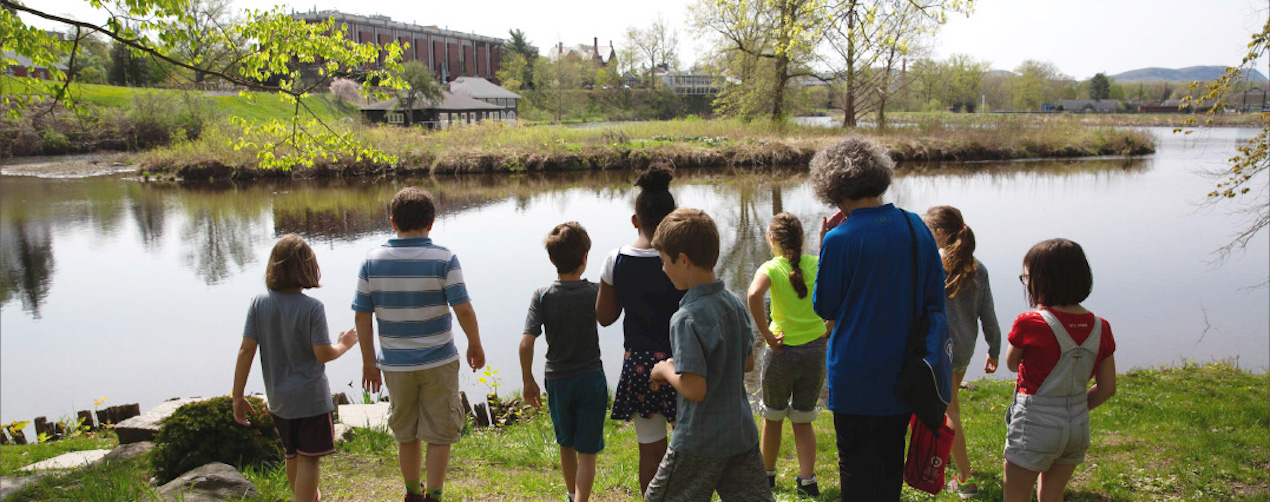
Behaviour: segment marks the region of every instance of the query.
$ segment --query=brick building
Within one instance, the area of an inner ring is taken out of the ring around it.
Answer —
[[[364,16],[331,10],[294,14],[293,17],[312,23],[321,22],[334,17],[337,26],[343,26],[346,30],[346,36],[360,43],[372,43],[386,45],[396,41],[410,46],[403,53],[402,62],[419,61],[428,66],[440,82],[446,83],[463,76],[479,77],[496,82],[496,74],[505,48],[503,39],[395,21],[383,15]]]

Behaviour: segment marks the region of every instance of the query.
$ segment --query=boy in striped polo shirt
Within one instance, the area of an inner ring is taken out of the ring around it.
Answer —
[[[405,502],[440,501],[451,445],[459,441],[464,419],[458,394],[459,356],[453,341],[451,307],[468,340],[466,359],[473,370],[484,366],[484,353],[480,341],[477,320],[464,284],[458,259],[449,249],[433,244],[429,236],[435,217],[435,206],[430,195],[422,189],[408,186],[397,193],[389,204],[391,223],[398,237],[368,252],[359,272],[357,292],[352,306],[363,358],[363,389],[375,393],[386,383],[390,397],[389,425],[399,445],[399,462],[407,492]],[[422,443],[427,443],[426,488],[420,481],[423,459]],[[374,348],[372,313],[379,327],[379,353]]]

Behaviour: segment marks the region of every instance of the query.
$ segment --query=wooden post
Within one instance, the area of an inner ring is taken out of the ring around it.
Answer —
[[[11,436],[14,444],[19,445],[23,445],[27,444],[24,432],[20,429],[12,428],[14,429],[7,429]]]
[[[9,444],[9,441],[8,436],[1,428],[0,431],[0,445],[5,445]]]
[[[77,412],[77,419],[83,419],[81,427],[85,427],[89,430],[93,430],[97,428],[95,423],[91,412],[87,410],[82,410]]]
[[[479,403],[474,406],[476,423],[479,427],[487,427],[490,425],[490,421],[486,411],[486,407],[485,403]]]
[[[33,421],[37,435],[37,439],[40,435],[44,435],[50,439],[54,436],[55,432],[48,422],[46,416],[35,417]]]
[[[469,401],[465,391],[460,391],[461,404],[463,408],[464,413],[469,417],[475,420],[475,415],[472,409]]]

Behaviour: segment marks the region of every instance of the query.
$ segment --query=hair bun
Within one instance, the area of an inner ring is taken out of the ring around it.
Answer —
[[[660,161],[652,164],[648,169],[641,172],[638,177],[635,185],[647,192],[659,192],[668,191],[669,185],[674,177],[672,165],[664,161]]]

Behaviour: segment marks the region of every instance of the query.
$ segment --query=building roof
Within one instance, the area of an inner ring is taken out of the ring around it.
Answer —
[[[15,66],[26,67],[37,67],[30,58],[9,50],[3,51],[3,57],[15,60],[11,64]],[[59,63],[52,66],[64,72],[69,68],[63,64]]]
[[[443,91],[443,98],[440,103],[434,104],[421,99],[414,104],[414,109],[423,110],[458,111],[503,110],[500,106],[494,105],[465,96],[457,95],[447,91]],[[404,110],[405,106],[401,103],[399,99],[393,98],[370,104],[359,108],[360,111],[386,110]]]
[[[366,16],[342,12],[338,10],[320,10],[322,11],[294,12],[291,17],[309,22],[320,22],[333,17],[338,22],[353,22],[365,25],[376,26],[392,29],[446,36],[459,37],[494,44],[505,44],[504,39],[439,28],[435,26],[425,26],[417,24],[394,21],[389,16],[379,15]]]
[[[521,99],[520,95],[494,84],[486,79],[478,77],[460,77],[449,83],[451,92],[456,94],[478,99],[508,98],[517,99]]]
[[[1061,105],[1065,111],[1078,111],[1083,109],[1087,109],[1111,111],[1115,111],[1118,107],[1120,101],[1111,99],[1096,100],[1092,99],[1082,100],[1066,100],[1061,100]]]

